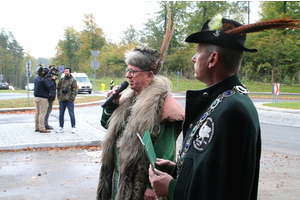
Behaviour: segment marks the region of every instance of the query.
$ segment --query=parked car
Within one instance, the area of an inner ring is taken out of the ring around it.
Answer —
[[[28,90],[27,87],[30,87],[29,88],[29,91],[33,91],[34,89],[34,83],[30,83],[27,85],[29,86],[25,85],[25,90]]]
[[[9,86],[9,90],[15,90],[13,86]]]
[[[9,89],[9,84],[6,82],[1,82],[0,85],[0,89]]]

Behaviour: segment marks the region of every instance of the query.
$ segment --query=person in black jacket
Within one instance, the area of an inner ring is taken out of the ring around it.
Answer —
[[[156,174],[149,168],[150,181],[157,196],[167,197],[171,200],[212,200],[243,199],[252,200],[257,199],[261,149],[261,131],[257,111],[253,103],[247,94],[247,90],[239,79],[238,74],[241,64],[243,52],[256,52],[256,49],[249,49],[244,46],[246,39],[245,35],[234,37],[224,32],[229,27],[241,27],[240,23],[220,17],[219,19],[208,20],[203,26],[202,30],[187,37],[186,42],[198,44],[195,54],[192,59],[195,72],[194,77],[201,82],[205,83],[207,88],[199,90],[188,90],[186,94],[186,102],[185,117],[183,125],[183,141],[175,163],[166,160],[158,159],[156,165],[159,170],[155,170]]]
[[[34,98],[36,106],[35,121],[35,132],[47,133],[51,132],[45,129],[44,121],[47,111],[48,107],[48,101],[49,95],[52,85],[52,83],[40,73],[39,72],[44,70],[39,70],[43,66],[40,64],[38,69],[38,76],[35,78],[34,83]]]
[[[49,125],[48,121],[49,119],[50,114],[52,111],[53,103],[56,97],[56,82],[55,82],[57,78],[52,74],[57,72],[55,65],[50,65],[49,68],[50,71],[54,73],[50,73],[49,73],[46,78],[50,81],[52,86],[49,92],[48,105],[47,113],[46,113],[44,121],[45,128],[48,130],[53,130],[53,127]]]

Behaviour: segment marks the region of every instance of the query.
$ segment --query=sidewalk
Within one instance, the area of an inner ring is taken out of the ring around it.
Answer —
[[[59,126],[54,126],[54,130],[51,131],[51,133],[44,133],[34,132],[34,120],[26,123],[10,123],[6,124],[0,123],[0,150],[15,150],[43,148],[58,148],[78,146],[91,146],[100,145],[104,137],[105,133],[104,129],[102,130],[96,128],[90,124],[86,118],[76,118],[76,134],[71,133],[71,129],[69,126],[69,122],[65,122],[66,124],[64,133],[55,133]],[[269,120],[273,120],[277,125],[284,118],[292,118],[287,125],[295,125],[293,123],[299,123],[300,119],[300,111],[298,110],[284,109],[272,108],[264,106],[256,102],[255,105],[260,115],[261,112],[266,113],[272,116],[260,117],[261,122],[264,122],[264,120],[268,120],[271,124],[273,122]],[[174,98],[186,98],[180,94],[173,93]],[[68,114],[65,115],[65,121],[68,117]],[[51,111],[57,114],[58,116],[58,111]],[[94,103],[101,104],[101,101]],[[34,109],[33,107],[28,109]],[[295,115],[298,119],[295,119]],[[89,115],[88,113],[85,115]],[[13,118],[10,120],[14,120]]]

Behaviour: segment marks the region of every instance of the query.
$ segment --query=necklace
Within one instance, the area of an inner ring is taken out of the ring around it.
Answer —
[[[237,93],[243,94],[247,94],[248,92],[249,91],[245,88],[239,85],[236,86],[235,86],[230,90],[228,90],[220,94],[212,103],[201,117],[193,129],[186,142],[183,151],[181,145],[179,152],[177,156],[177,178],[178,178],[180,171],[181,168],[185,160],[185,158],[189,150],[192,145],[192,141],[197,131],[203,124],[206,120],[220,103],[226,98],[231,96]]]

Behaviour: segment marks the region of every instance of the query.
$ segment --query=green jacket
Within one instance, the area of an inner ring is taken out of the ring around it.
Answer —
[[[173,161],[175,161],[175,157],[176,141],[177,137],[181,130],[181,123],[179,122],[170,122],[166,121],[161,124],[160,131],[161,134],[158,134],[158,137],[156,142],[154,148],[156,155],[157,158],[161,158]],[[105,114],[108,113],[113,113],[114,111],[118,106],[118,104],[111,103],[110,105],[103,109],[103,111],[101,119],[101,125],[105,128],[107,128],[107,122],[110,117],[110,115]]]
[[[63,101],[74,101],[78,92],[77,83],[76,79],[71,75],[68,77],[64,77],[59,80],[57,88],[57,96],[58,100]],[[68,92],[64,94],[62,91],[65,88],[67,88]]]
[[[197,131],[183,164],[180,169],[178,178],[176,180],[176,166],[173,171],[173,175],[174,179],[169,183],[169,198],[176,200],[193,200],[197,199],[206,200],[239,199],[243,200],[250,199],[257,199],[261,149],[261,134],[258,116],[256,109],[248,95],[237,93],[226,98],[218,105],[207,119],[207,123],[203,124],[201,131]],[[220,94],[231,89],[236,85],[242,85],[236,74],[212,86],[201,90],[194,91],[188,90],[186,96],[186,102],[185,119],[183,125],[183,142],[184,146],[195,125]]]

